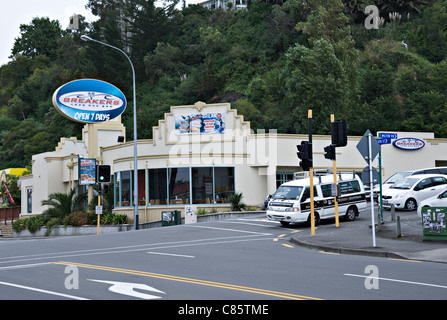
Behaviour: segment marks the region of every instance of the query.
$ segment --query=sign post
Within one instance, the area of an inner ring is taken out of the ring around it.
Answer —
[[[379,157],[378,159],[379,163],[379,194],[380,208],[380,212],[381,222],[383,222],[383,213],[382,192],[382,164],[381,145],[384,144],[389,144],[391,143],[391,139],[397,139],[397,134],[393,133],[379,133],[379,139],[375,139],[380,146]]]
[[[373,247],[376,247],[375,226],[374,208],[373,193],[373,177],[372,160],[376,157],[380,150],[380,147],[376,140],[374,139],[370,130],[367,130],[357,145],[357,148],[365,160],[368,164],[369,174],[370,194],[371,202],[371,211],[372,229],[372,233]]]
[[[109,83],[103,81],[92,79],[82,79],[72,81],[63,85],[56,90],[53,95],[53,105],[58,112],[65,117],[73,121],[88,124],[88,156],[93,159],[97,159],[98,141],[98,137],[94,125],[96,123],[109,121],[117,117],[123,113],[126,107],[127,102],[124,94],[116,87]],[[89,204],[93,200],[94,194],[93,185],[88,185],[88,200]]]

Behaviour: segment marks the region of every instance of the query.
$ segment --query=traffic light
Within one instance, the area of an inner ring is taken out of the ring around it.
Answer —
[[[307,141],[302,141],[300,145],[297,145],[297,150],[298,150],[297,154],[299,159],[301,159],[299,165],[302,167],[303,171],[308,171],[312,166],[312,144]]]
[[[337,120],[332,122],[331,123],[331,128],[332,144],[336,147],[343,147],[347,145],[347,124],[346,120]]]
[[[107,183],[111,182],[111,169],[110,165],[98,165],[97,168],[97,177],[96,181],[99,183]]]
[[[334,145],[329,145],[324,148],[325,153],[324,156],[326,159],[335,160],[336,158],[336,150]]]

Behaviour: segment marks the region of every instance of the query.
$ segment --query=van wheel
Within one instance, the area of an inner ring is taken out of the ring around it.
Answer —
[[[315,226],[318,226],[320,223],[320,218],[318,213],[316,212],[314,212],[314,220]],[[311,214],[309,214],[308,217],[307,222],[307,224],[310,228],[311,224]]]
[[[345,217],[345,219],[348,221],[354,221],[358,213],[356,207],[351,206],[351,208],[350,206],[346,212]]]

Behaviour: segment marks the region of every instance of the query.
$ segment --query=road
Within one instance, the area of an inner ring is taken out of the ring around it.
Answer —
[[[176,300],[179,306],[175,311],[181,312],[185,301],[219,300],[246,301],[262,306],[262,300],[301,300],[330,299],[344,300],[401,299],[445,299],[447,292],[446,265],[441,263],[420,262],[351,255],[328,254],[292,245],[289,241],[293,232],[310,232],[309,228],[303,227],[285,228],[260,216],[251,218],[226,220],[100,235],[30,240],[0,240],[0,299],[5,300],[143,300]],[[253,305],[254,311],[240,309],[240,313],[263,311]],[[223,305],[216,312],[224,313]],[[226,306],[226,312],[230,312],[232,307]],[[233,307],[232,312],[237,312],[237,307]]]

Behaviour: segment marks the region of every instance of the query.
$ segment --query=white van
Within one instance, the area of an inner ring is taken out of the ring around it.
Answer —
[[[310,207],[310,177],[305,179],[295,180],[287,182],[281,185],[273,195],[268,204],[266,215],[269,220],[280,222],[284,227],[292,223],[307,222],[309,225],[311,216]],[[337,181],[339,193],[337,198],[339,217],[343,217],[347,220],[351,221],[362,212],[366,211],[366,198],[364,186],[360,178],[354,174],[337,174]],[[329,175],[314,177],[314,211],[315,225],[318,225],[321,219],[335,218],[335,205],[333,193],[335,188],[333,174]]]

